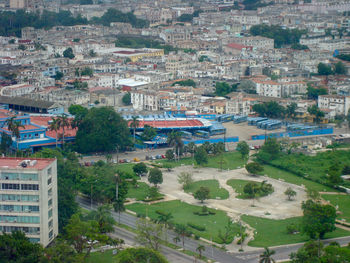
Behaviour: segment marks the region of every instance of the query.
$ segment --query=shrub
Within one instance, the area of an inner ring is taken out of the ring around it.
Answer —
[[[298,232],[299,231],[298,226],[294,224],[289,224],[291,225],[287,225],[286,230],[287,228],[287,233],[289,234],[293,234]]]
[[[199,231],[204,231],[207,229],[203,226],[197,225],[193,223],[188,222],[187,225],[190,227]]]

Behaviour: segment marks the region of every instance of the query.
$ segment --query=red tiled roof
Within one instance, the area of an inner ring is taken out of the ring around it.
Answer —
[[[146,121],[142,121],[144,120],[139,121],[139,128],[143,128],[146,125],[153,126],[151,127],[158,128],[164,128],[183,127],[192,127],[203,126],[203,124],[201,121],[197,120],[193,120],[187,119],[189,120],[162,120]],[[130,126],[130,121],[129,124]]]
[[[52,120],[52,118],[47,116],[31,116],[31,122],[38,125],[48,127],[49,125],[49,123],[48,122]],[[75,129],[70,128],[72,127],[66,127],[65,130],[65,137],[72,137],[76,136],[77,130],[77,128]],[[56,132],[48,129],[46,132],[46,135],[53,138],[56,138]],[[63,129],[61,129],[57,131],[57,133],[58,135],[63,133]]]

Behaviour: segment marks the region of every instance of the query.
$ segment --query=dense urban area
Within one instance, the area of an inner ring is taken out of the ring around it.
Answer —
[[[216,262],[221,263],[285,262],[296,263],[350,263],[350,0],[161,0],[0,0],[0,263],[164,263]]]

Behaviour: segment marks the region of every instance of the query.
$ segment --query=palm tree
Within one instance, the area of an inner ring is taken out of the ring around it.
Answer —
[[[58,121],[58,125],[60,129],[61,127],[63,131],[62,138],[62,148],[64,147],[65,131],[65,127],[70,127],[70,122],[67,116],[62,114],[62,115],[57,117]]]
[[[199,253],[199,258],[202,258],[202,252],[205,251],[205,246],[204,246],[200,244],[198,244],[198,248],[197,246],[196,251],[200,252]]]
[[[99,206],[96,210],[91,211],[89,217],[94,220],[97,221],[100,233],[109,233],[113,231],[113,227],[115,223],[115,221],[112,215],[111,214],[111,209],[110,205],[106,204],[106,205]]]
[[[175,228],[175,232],[180,236],[181,236],[182,240],[183,249],[184,248],[185,238],[185,237],[189,235],[189,232],[186,226],[182,224],[177,224]]]
[[[269,250],[269,248],[265,247],[265,251],[261,254],[260,254],[259,258],[260,257],[259,263],[274,263],[276,262],[271,256],[275,254],[275,251],[273,250]]]
[[[168,240],[167,233],[167,229],[169,225],[169,222],[173,217],[171,213],[163,213],[165,214],[160,214],[158,217],[157,222],[164,225],[165,229],[166,238],[166,242]]]
[[[181,241],[180,240],[180,239],[178,235],[174,237],[173,240],[175,243],[176,244]]]
[[[188,150],[191,154],[192,159],[194,157],[194,153],[196,148],[196,144],[195,146],[194,142],[190,142],[188,145]]]
[[[179,159],[180,152],[180,148],[184,147],[183,146],[183,142],[182,139],[181,134],[182,133],[173,131],[168,135],[168,139],[167,143],[172,147],[174,147],[174,151],[177,152],[177,157],[179,161]]]
[[[139,121],[137,116],[132,116],[132,119],[130,123],[130,128],[134,129],[133,130],[134,143],[135,145],[136,137],[135,139],[136,130],[139,126]]]
[[[60,130],[59,123],[59,122],[57,118],[52,118],[52,121],[50,125],[49,126],[49,130],[54,131],[55,131],[56,135],[56,149],[58,146],[58,138],[57,136],[59,128]]]
[[[20,122],[15,120],[16,116],[14,116],[12,117],[6,121],[8,128],[8,130],[12,132],[12,134],[16,139],[16,149],[18,149],[18,142],[20,138],[20,128],[26,128]]]
[[[117,199],[113,204],[113,205],[115,212],[118,212],[118,222],[120,225],[120,216],[121,212],[125,211],[124,201],[121,199]]]

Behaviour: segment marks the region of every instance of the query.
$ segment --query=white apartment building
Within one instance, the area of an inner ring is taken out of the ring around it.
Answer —
[[[23,231],[30,240],[30,241],[40,243],[45,247],[58,235],[58,214],[57,191],[57,163],[56,159],[34,159],[10,157],[0,157],[0,232],[9,233],[13,231]]]
[[[20,96],[32,93],[35,89],[36,88],[32,85],[25,83],[21,83],[23,84],[19,84],[8,86],[3,87],[0,91],[0,95],[13,97]]]
[[[233,97],[229,100],[226,101],[226,114],[242,115],[246,116],[250,114],[251,112],[251,102],[249,98],[244,98],[243,94],[240,94],[235,97]]]
[[[350,108],[350,98],[349,96],[329,95],[320,95],[318,98],[318,107],[321,109],[325,109],[330,110],[333,112],[329,115],[333,117],[337,115],[347,115],[348,112]]]

